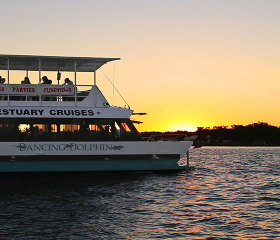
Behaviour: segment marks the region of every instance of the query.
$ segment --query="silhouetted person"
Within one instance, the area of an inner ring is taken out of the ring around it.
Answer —
[[[31,83],[28,77],[25,77],[23,81],[21,81],[21,84],[31,84]]]
[[[1,77],[0,80],[0,84],[4,84],[6,80],[4,80],[6,79]]]
[[[5,78],[2,78],[0,75],[0,84],[4,84],[5,82]],[[7,96],[2,96],[1,95],[0,100],[7,100]]]
[[[69,78],[65,78],[65,80],[63,84],[61,85],[73,85],[73,83]]]
[[[42,77],[43,83],[41,84],[52,84],[52,80],[50,80],[45,76]]]

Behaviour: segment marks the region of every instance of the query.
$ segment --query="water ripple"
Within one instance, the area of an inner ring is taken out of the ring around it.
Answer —
[[[190,155],[192,164],[195,168],[193,171],[167,174],[149,173],[107,173],[95,174],[91,173],[71,174],[41,174],[33,175],[23,174],[19,175],[11,174],[0,176],[1,183],[0,188],[0,233],[1,239],[205,239],[280,239],[280,206],[280,148],[252,148],[208,147],[210,148],[192,149]]]

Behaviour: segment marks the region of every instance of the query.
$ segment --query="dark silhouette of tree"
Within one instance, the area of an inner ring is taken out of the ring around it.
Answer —
[[[269,124],[264,122],[257,122],[245,126],[241,125],[231,125],[231,127],[223,126],[215,126],[211,129],[208,127],[198,127],[196,132],[178,131],[174,132],[170,132],[160,133],[167,136],[169,134],[187,135],[189,136],[196,135],[199,137],[194,141],[194,145],[201,146],[264,146],[280,146],[280,128]],[[158,132],[146,132],[141,135],[148,137],[154,134],[161,134]]]

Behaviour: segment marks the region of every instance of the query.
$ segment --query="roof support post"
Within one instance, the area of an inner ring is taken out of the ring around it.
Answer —
[[[74,77],[74,86],[75,100],[75,104],[77,104],[77,86],[76,85],[77,81],[76,83],[77,79],[77,62],[75,58],[74,65],[74,72],[75,70]]]
[[[9,56],[7,59],[7,70],[8,68],[7,73],[7,79],[9,85],[9,77],[10,65]],[[10,104],[10,95],[9,93],[7,97],[8,99],[8,107]]]
[[[96,64],[94,64],[94,85],[96,85]]]
[[[41,80],[41,60],[39,57],[38,61],[39,75],[39,80],[38,84],[40,84]],[[40,92],[39,99],[41,105],[42,96],[41,89],[41,88],[40,87]]]
[[[10,65],[9,56],[7,59],[7,83],[9,84],[10,83],[9,78],[9,77],[10,73],[9,75],[10,69]]]
[[[39,85],[41,81],[41,59],[39,57],[39,83],[38,81]]]
[[[94,65],[94,86],[96,86],[96,62]],[[94,94],[94,98],[95,106],[96,108],[97,102],[97,96],[98,95]]]

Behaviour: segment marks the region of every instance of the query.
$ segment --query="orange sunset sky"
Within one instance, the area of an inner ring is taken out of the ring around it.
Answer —
[[[67,56],[114,57],[120,57],[121,61],[109,63],[101,69],[112,79],[115,79],[116,86],[129,104],[137,112],[147,112],[148,116],[135,116],[134,119],[145,122],[137,127],[141,131],[195,130],[197,126],[208,127],[221,125],[248,124],[259,121],[267,122],[280,127],[280,30],[280,1],[276,0],[152,0],[148,1],[118,0],[105,0],[101,1],[87,0],[75,1],[71,0],[25,1],[14,0],[1,2],[0,29],[1,54],[21,54]],[[117,95],[113,98],[112,88],[100,69],[97,73],[98,84],[111,104],[121,106],[125,105]],[[92,75],[78,74],[79,83],[92,83]],[[25,73],[20,72],[11,74],[13,82],[20,82]],[[37,83],[36,75],[30,77],[31,81]],[[0,71],[0,75],[5,76],[6,72]],[[49,77],[55,79],[55,73]],[[62,72],[62,78],[67,75]]]

